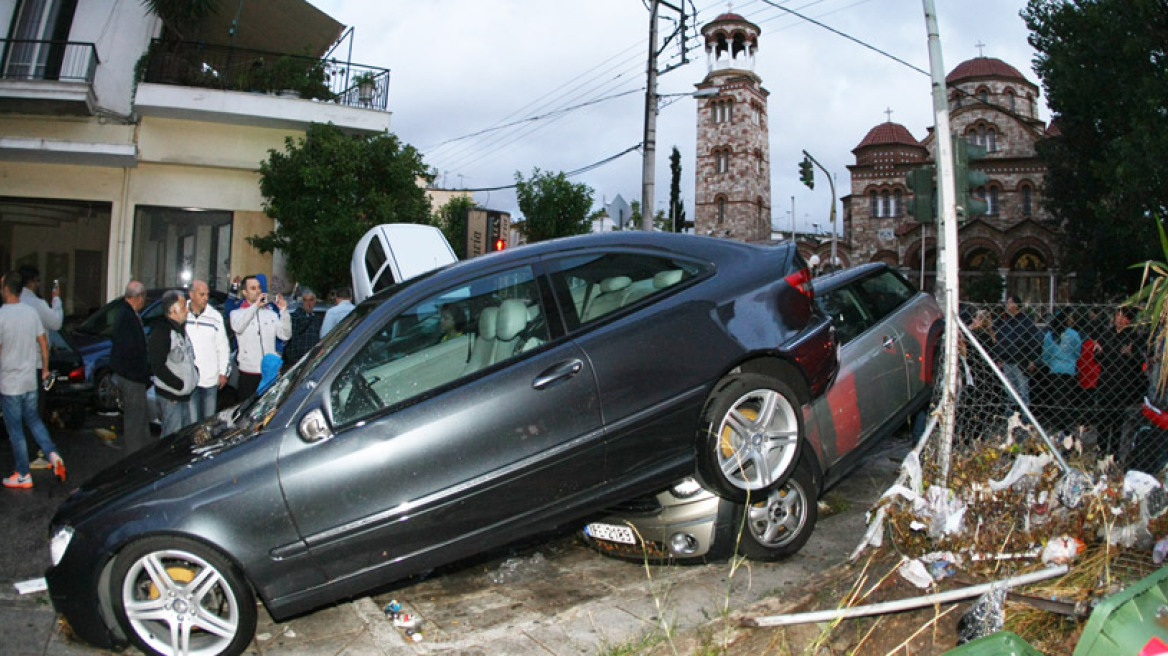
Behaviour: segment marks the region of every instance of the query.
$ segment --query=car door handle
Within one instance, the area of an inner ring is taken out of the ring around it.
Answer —
[[[894,336],[885,335],[883,338],[882,345],[885,350],[889,350],[893,349],[896,342],[896,337]]]
[[[583,367],[583,362],[578,359],[572,359],[558,363],[554,365],[540,374],[533,380],[532,387],[535,389],[544,389],[561,381],[569,379],[579,373]]]

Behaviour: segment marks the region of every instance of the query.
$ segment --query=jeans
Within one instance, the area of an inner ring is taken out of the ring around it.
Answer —
[[[165,437],[194,422],[194,408],[189,396],[182,400],[171,400],[159,396],[157,400],[161,408],[162,420],[161,437]]]
[[[28,452],[23,427],[28,426],[36,442],[46,457],[57,450],[37,410],[38,395],[36,390],[21,395],[0,395],[0,407],[2,407],[5,422],[14,455],[16,472],[22,475],[30,474]]]
[[[146,411],[146,385],[126,379],[119,375],[115,375],[115,381],[118,387],[123,414],[123,446],[126,453],[138,450],[146,446],[149,438],[149,429]]]
[[[1029,406],[1030,402],[1029,397],[1029,378],[1026,372],[1019,365],[1011,363],[1004,363],[1002,368],[1005,376],[1010,385],[1014,388],[1024,405]],[[1014,399],[1007,394],[1007,406],[1014,409]],[[1013,411],[1007,412],[1007,416],[1011,415]]]
[[[218,389],[215,385],[208,387],[196,387],[190,398],[190,402],[192,406],[193,418],[193,422],[199,422],[214,415],[217,409],[217,399]]]

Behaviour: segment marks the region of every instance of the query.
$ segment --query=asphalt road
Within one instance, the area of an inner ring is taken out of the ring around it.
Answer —
[[[532,654],[547,655],[591,654],[637,644],[642,638],[700,626],[765,597],[779,597],[808,577],[844,560],[864,531],[864,511],[895,478],[900,458],[909,450],[907,435],[888,441],[830,495],[842,512],[821,519],[809,543],[798,555],[777,563],[706,564],[650,566],[607,558],[587,548],[573,531],[542,537],[397,584],[390,588],[278,624],[261,612],[257,634],[247,654],[272,655],[313,654]],[[48,470],[35,471],[33,490],[0,490],[0,516],[6,535],[0,561],[0,656],[77,654],[91,656],[108,653],[74,642],[62,634],[46,594],[17,595],[13,582],[41,577],[49,562],[47,532],[52,513],[73,487],[122,455],[104,445],[93,429],[120,427],[120,418],[91,415],[82,430],[53,429],[52,433],[70,471],[69,483],[59,483]],[[381,611],[393,599],[421,621],[422,641],[414,642]],[[12,456],[7,441],[0,438],[0,471],[12,471]]]

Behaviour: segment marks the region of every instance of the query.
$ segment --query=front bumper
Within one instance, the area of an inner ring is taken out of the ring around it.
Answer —
[[[656,512],[613,512],[596,520],[596,523],[632,527],[636,544],[628,544],[610,540],[604,540],[585,535],[586,541],[594,548],[603,553],[623,558],[639,560],[647,558],[652,561],[687,560],[704,558],[711,554],[721,524],[731,521],[724,513],[720,513],[721,499],[704,490],[691,499],[681,499],[665,491],[655,495],[659,508]],[[675,539],[680,533],[681,539]]]
[[[107,557],[98,556],[98,546],[87,540],[84,534],[78,531],[74,536],[60,563],[46,570],[45,576],[54,608],[58,614],[62,615],[76,637],[97,647],[106,649],[122,647],[126,642],[113,628],[112,617],[108,617],[109,605],[106,596],[99,592],[108,582],[103,575],[108,561]]]

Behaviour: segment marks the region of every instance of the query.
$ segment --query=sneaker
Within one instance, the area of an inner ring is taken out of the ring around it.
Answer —
[[[29,465],[31,469],[48,469],[52,466],[50,462],[44,458],[43,453],[38,451],[37,458],[30,463]]]
[[[49,458],[52,464],[54,475],[58,477],[62,482],[66,482],[66,469],[63,460],[56,452],[51,452]]]
[[[4,486],[10,488],[15,488],[28,489],[33,487],[33,483],[31,473],[22,475],[15,471],[11,476],[2,480]]]

